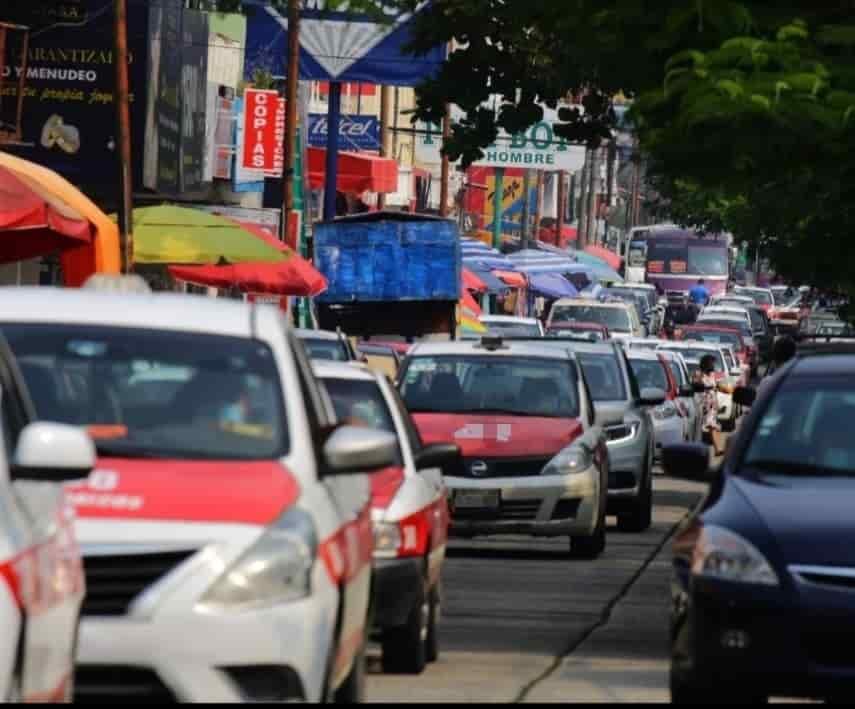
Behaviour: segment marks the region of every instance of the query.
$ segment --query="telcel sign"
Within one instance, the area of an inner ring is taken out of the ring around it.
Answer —
[[[484,149],[484,158],[474,163],[474,166],[508,168],[513,167],[549,171],[565,171],[574,172],[581,169],[584,163],[585,153],[585,146],[573,145],[555,134],[554,126],[558,121],[557,112],[544,107],[544,120],[534,124],[523,133],[511,136],[501,131],[495,143]],[[440,163],[441,129],[439,125],[420,123],[416,125],[417,131],[416,160],[427,164]],[[463,115],[457,112],[457,116]]]

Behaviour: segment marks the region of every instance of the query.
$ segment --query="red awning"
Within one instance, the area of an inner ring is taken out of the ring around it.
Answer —
[[[40,256],[90,243],[92,239],[92,224],[77,211],[52,193],[46,190],[37,182],[7,168],[0,167],[0,263],[8,263]]]
[[[462,280],[465,291],[473,291],[477,293],[486,293],[488,289],[487,285],[475,274],[471,271],[463,267],[462,272]]]
[[[603,247],[595,245],[588,245],[584,250],[586,253],[599,258],[606,262],[611,268],[616,270],[620,268],[623,260],[619,255],[612,251]]]
[[[368,191],[378,193],[392,193],[398,190],[398,167],[395,160],[366,153],[338,152],[338,163],[337,189],[342,192],[357,193]],[[326,152],[325,148],[308,147],[308,154],[310,186],[314,189],[320,189],[324,187]]]
[[[525,276],[521,273],[510,271],[494,270],[493,274],[509,286],[513,288],[522,288],[526,287],[527,283]]]

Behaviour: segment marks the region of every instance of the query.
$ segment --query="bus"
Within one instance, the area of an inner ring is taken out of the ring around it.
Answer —
[[[670,291],[686,293],[702,278],[711,295],[722,294],[726,292],[730,274],[731,257],[730,236],[725,234],[700,235],[693,231],[676,227],[668,229],[657,229],[647,234],[646,243],[645,277],[647,282],[657,286],[665,293]]]

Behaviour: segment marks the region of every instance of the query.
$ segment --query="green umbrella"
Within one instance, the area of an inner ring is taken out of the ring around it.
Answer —
[[[199,210],[170,205],[133,209],[133,240],[134,262],[142,264],[212,264],[258,262],[277,263],[287,260],[291,254],[282,251],[252,234],[234,221]]]

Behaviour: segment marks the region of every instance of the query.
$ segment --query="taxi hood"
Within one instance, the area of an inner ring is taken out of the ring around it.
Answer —
[[[102,458],[85,483],[67,486],[68,497],[80,519],[111,519],[129,521],[148,521],[266,525],[272,522],[299,498],[300,488],[293,475],[277,461],[230,461]]]
[[[539,417],[522,417],[503,415],[428,413],[415,413],[413,417],[425,444],[452,442],[460,447],[463,457],[481,456],[496,457],[552,456],[556,454],[583,434],[584,430],[580,420]]]

